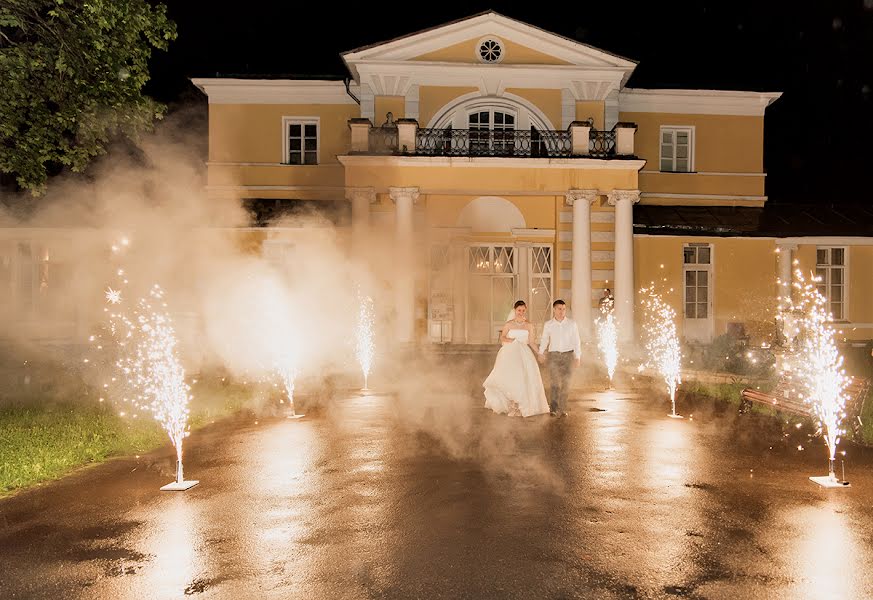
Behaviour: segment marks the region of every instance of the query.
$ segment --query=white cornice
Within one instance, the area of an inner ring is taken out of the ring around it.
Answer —
[[[553,239],[555,236],[555,230],[553,229],[518,228],[512,228],[511,233],[513,238],[517,238],[521,237],[528,238],[534,238]]]
[[[352,105],[356,102],[349,96],[342,81],[318,80],[301,80],[279,79],[272,80],[215,78],[196,78],[191,80],[195,86],[207,95],[209,104],[346,104]],[[357,95],[358,85],[351,85],[351,92]]]
[[[619,95],[619,111],[625,112],[727,115],[752,116],[763,116],[766,108],[781,96],[781,92],[762,92],[703,90],[659,90],[624,88]]]
[[[828,245],[851,246],[873,246],[873,237],[831,236],[815,236],[782,238],[770,235],[766,236],[747,236],[739,235],[727,238],[735,241],[743,239],[756,241],[771,240],[780,246],[786,243],[801,245]],[[715,240],[727,239],[721,236],[711,234],[699,235],[691,233],[683,234],[660,234],[634,233],[634,237],[669,238],[686,238],[691,237],[703,239],[708,238]],[[850,325],[867,325],[853,323]],[[838,324],[836,325],[845,325],[846,323]]]
[[[636,66],[635,62],[560,36],[530,25],[493,12],[489,12],[392,40],[344,53],[341,56],[356,79],[360,63],[375,60],[395,60],[406,61],[458,43],[488,35],[494,35],[520,44],[574,65],[582,65],[598,67],[617,67],[624,70],[624,81]]]
[[[507,88],[559,89],[570,89],[576,100],[603,100],[610,92],[619,90],[624,73],[621,68],[542,65],[488,65],[435,62],[372,61],[359,65],[358,75],[360,83],[368,85],[379,95],[405,95],[411,85],[470,87],[478,88],[483,95],[494,95]]]
[[[377,167],[381,166],[402,167],[461,167],[484,168],[541,168],[637,171],[643,167],[646,161],[637,159],[623,160],[573,158],[548,158],[462,157],[416,156],[344,155],[339,155],[338,160],[345,166]]]
[[[873,237],[855,236],[796,236],[794,237],[777,238],[777,243],[781,245],[785,243],[789,244],[824,245],[857,246],[873,246]]]
[[[768,173],[762,172],[706,172],[702,171],[682,172],[671,172],[651,170],[643,170],[639,173],[647,175],[666,175],[671,177],[678,176],[685,179],[688,176],[710,176],[733,177],[766,177]]]
[[[690,199],[721,200],[756,201],[765,202],[769,198],[765,195],[736,195],[714,194],[684,193],[649,192],[642,192],[641,197],[646,198]]]

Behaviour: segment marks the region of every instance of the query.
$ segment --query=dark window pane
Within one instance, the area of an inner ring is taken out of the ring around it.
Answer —
[[[307,138],[305,140],[305,149],[309,151],[315,151],[317,148],[317,144],[315,139]]]
[[[299,152],[293,152],[295,153],[291,153],[289,159],[289,163],[293,165],[297,165],[301,164],[301,156]]]
[[[289,127],[289,135],[292,137],[301,137],[301,125],[299,124],[291,124]]]
[[[686,303],[686,317],[689,318],[696,318],[696,313],[695,309],[696,305],[695,303]]]
[[[305,127],[305,135],[308,137],[315,137],[317,132],[317,126],[314,124],[306,124]]]
[[[845,252],[843,248],[833,248],[831,251],[831,265],[844,265],[844,252]]]
[[[705,303],[697,303],[697,318],[708,318],[708,305]]]
[[[710,253],[711,249],[708,247],[700,247],[698,250],[698,264],[710,264]]]
[[[318,164],[317,163],[317,154],[314,152],[306,152],[305,155],[305,164],[312,165]]]
[[[692,247],[686,247],[684,250],[684,264],[694,264],[696,261],[695,255],[696,253],[696,249]]]

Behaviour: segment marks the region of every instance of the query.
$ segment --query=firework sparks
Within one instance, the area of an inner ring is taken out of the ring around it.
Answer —
[[[801,271],[796,269],[793,285],[794,293],[780,298],[780,309],[778,318],[782,321],[785,334],[794,348],[785,358],[782,366],[783,376],[797,384],[797,389],[804,401],[810,405],[819,423],[829,454],[829,479],[836,482],[834,467],[836,448],[843,433],[842,425],[845,417],[845,393],[849,380],[842,367],[843,359],[837,348],[834,328],[828,325],[834,321],[827,310],[827,299],[817,290],[818,278],[807,283]]]
[[[276,366],[276,370],[281,380],[285,390],[286,398],[288,405],[288,418],[298,418],[304,416],[296,414],[294,400],[295,384],[297,376],[297,370],[294,366],[293,361],[288,356],[286,359]]]
[[[121,399],[133,407],[132,416],[142,411],[151,413],[166,431],[176,451],[177,461],[176,481],[165,489],[186,489],[197,483],[184,480],[182,466],[183,440],[189,433],[188,426],[190,389],[185,380],[185,373],[177,354],[177,341],[171,318],[165,311],[164,293],[160,286],[156,285],[128,313],[123,310],[109,313],[111,331],[120,352],[115,364],[121,375],[119,382],[125,389]],[[107,298],[114,304],[121,304],[120,292],[116,292],[118,300],[113,302],[107,291]]]
[[[368,390],[368,379],[371,369],[374,357],[375,350],[374,339],[374,318],[373,301],[369,296],[363,297],[359,294],[359,315],[356,333],[356,356],[361,368],[364,380],[363,390]]]
[[[108,303],[113,304],[117,304],[121,302],[121,290],[114,290],[111,286],[105,292],[105,297]]]
[[[647,355],[646,360],[646,366],[658,371],[664,378],[671,401],[672,409],[671,416],[677,417],[675,402],[676,389],[681,382],[681,354],[678,337],[676,330],[676,314],[673,308],[666,304],[661,295],[651,286],[640,290],[640,295],[642,299],[644,318],[643,330]]]
[[[617,330],[612,310],[610,305],[605,305],[601,310],[602,314],[596,321],[596,325],[598,341],[598,347],[602,355],[608,373],[610,389],[612,388],[614,375],[618,359]]]

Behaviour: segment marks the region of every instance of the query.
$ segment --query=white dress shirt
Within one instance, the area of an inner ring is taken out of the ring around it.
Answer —
[[[573,351],[576,359],[581,359],[581,342],[576,322],[566,316],[561,322],[553,318],[545,324],[540,342],[539,352],[542,356],[546,351],[555,352],[566,352]]]

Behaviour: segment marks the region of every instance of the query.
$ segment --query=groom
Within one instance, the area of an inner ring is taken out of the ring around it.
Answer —
[[[545,324],[539,347],[539,362],[547,361],[551,387],[550,394],[550,416],[567,416],[567,398],[573,363],[578,368],[581,357],[581,342],[576,322],[566,316],[567,307],[563,300],[559,299],[553,303],[554,317]],[[548,354],[546,360],[546,350]]]

